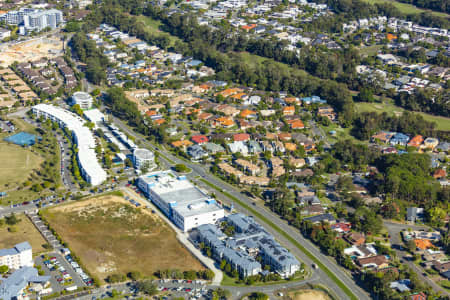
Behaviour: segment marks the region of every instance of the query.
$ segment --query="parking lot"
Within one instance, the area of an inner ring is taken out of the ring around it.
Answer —
[[[35,259],[35,264],[40,265],[45,274],[51,276],[50,282],[53,292],[59,292],[71,287],[81,287],[85,286],[85,285],[81,278],[75,271],[68,261],[65,260],[61,254],[54,252],[44,256],[45,255],[40,256]]]

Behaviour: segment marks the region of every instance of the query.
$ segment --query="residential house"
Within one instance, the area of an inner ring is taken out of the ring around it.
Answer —
[[[436,179],[446,178],[447,175],[445,170],[440,168],[438,169],[436,169],[433,174],[433,177]]]
[[[245,171],[249,173],[253,176],[257,175],[261,170],[261,168],[254,164],[246,160],[242,159],[238,159],[234,162]]]
[[[227,175],[233,175],[237,178],[239,178],[245,175],[240,171],[238,170],[226,163],[219,163],[218,166],[221,171]]]
[[[430,248],[433,248],[434,246],[431,242],[430,240],[426,239],[415,239],[414,242],[418,250],[426,250]]]
[[[395,132],[390,132],[382,131],[372,136],[371,139],[372,142],[379,141],[384,143],[388,143],[391,138],[395,135]]]
[[[233,143],[229,143],[228,146],[231,153],[240,153],[244,156],[247,156],[248,154],[248,149],[244,142],[242,141],[234,141]]]
[[[402,133],[396,133],[395,135],[391,137],[390,141],[389,141],[391,145],[395,145],[406,146],[409,140],[409,137],[406,135]]]
[[[201,145],[207,143],[209,141],[207,136],[203,135],[195,135],[191,137],[191,140],[195,143],[199,145]]]
[[[365,268],[382,269],[388,267],[389,263],[385,255],[377,255],[375,256],[374,256],[362,258],[357,259],[357,263],[360,267]]]
[[[407,145],[411,147],[419,148],[424,140],[423,136],[419,135],[414,136],[410,141],[409,141]]]
[[[317,114],[323,117],[326,117],[331,121],[337,120],[336,119],[337,116],[334,110],[331,106],[325,106],[323,107],[319,107],[318,110]]]
[[[352,232],[345,235],[344,234],[344,239],[351,244],[356,246],[360,246],[364,244],[365,242],[365,235],[362,233],[356,232]]]
[[[282,111],[283,116],[293,116],[295,113],[295,107],[293,106],[287,106],[283,108]]]
[[[302,220],[311,222],[313,224],[321,223],[322,222],[326,222],[332,224],[333,224],[337,221],[336,220],[332,214],[328,213],[324,214],[323,214],[305,218]]]
[[[412,207],[408,207],[407,210],[407,215],[406,217],[407,221],[411,222],[415,222],[419,220],[422,221],[424,217],[424,209],[422,208]]]
[[[191,157],[192,161],[198,161],[209,156],[208,152],[203,149],[200,145],[196,144],[187,148],[187,154]]]
[[[250,140],[250,135],[246,133],[238,133],[233,135],[233,140],[236,142],[244,142]]]
[[[203,147],[208,153],[213,154],[219,153],[221,152],[225,152],[225,150],[221,145],[214,143],[209,142],[204,144],[203,143]]]
[[[439,142],[440,141],[436,138],[428,137],[423,142],[423,144],[421,148],[425,149],[429,149],[433,150],[438,146]]]

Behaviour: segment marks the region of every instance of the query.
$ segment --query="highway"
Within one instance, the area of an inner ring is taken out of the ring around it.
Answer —
[[[124,132],[132,136],[144,146],[160,153],[160,160],[164,161],[169,167],[181,162],[193,170],[188,176],[191,180],[195,181],[200,176],[219,189],[225,191],[248,205],[251,205],[253,209],[270,221],[302,245],[325,265],[338,278],[351,290],[358,299],[370,299],[369,295],[357,285],[348,271],[338,266],[332,259],[321,253],[319,249],[308,240],[304,238],[298,230],[289,225],[278,216],[261,205],[257,205],[253,206],[253,200],[241,194],[238,189],[219,179],[207,171],[203,165],[193,163],[180,159],[165,151],[162,154],[161,147],[157,149],[141,135],[133,131],[120,120],[115,117],[111,117],[113,122]],[[299,249],[289,241],[282,236],[274,229],[256,216],[254,216],[257,221],[265,226],[266,229],[272,234],[293,253],[303,261],[310,266],[313,262]],[[319,269],[314,272],[318,275],[320,283],[326,286],[336,294],[341,299],[349,299],[348,295],[340,288],[336,284],[324,271]],[[233,203],[238,210],[248,214],[253,215],[237,203]],[[214,193],[224,199],[229,198],[225,195],[214,189]],[[233,200],[229,199],[232,203]]]

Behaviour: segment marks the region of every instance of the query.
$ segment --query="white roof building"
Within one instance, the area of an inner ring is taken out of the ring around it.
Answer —
[[[187,231],[204,224],[213,224],[219,219],[224,218],[224,210],[221,206],[217,204],[215,200],[196,187],[184,176],[177,176],[170,171],[157,171],[140,176],[138,182],[138,186],[148,197],[155,204],[182,230]]]
[[[38,117],[42,116],[47,119],[49,119],[60,124],[60,126],[65,127],[72,131],[74,139],[77,144],[78,150],[78,161],[81,173],[83,177],[86,181],[94,186],[100,184],[106,180],[107,174],[98,162],[95,150],[96,144],[95,139],[92,133],[88,128],[84,126],[85,122],[81,117],[69,111],[52,105],[44,104],[35,105],[32,110]]]

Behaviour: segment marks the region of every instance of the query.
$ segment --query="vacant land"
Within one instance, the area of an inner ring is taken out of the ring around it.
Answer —
[[[42,247],[47,243],[42,236],[32,223],[24,214],[21,214],[16,216],[21,220],[17,225],[11,226],[4,224],[0,227],[0,249],[6,248],[10,248],[15,245],[24,241],[28,241],[32,247],[34,255],[41,252],[46,250]]]
[[[449,15],[445,13],[429,10],[419,8],[413,5],[390,0],[365,0],[363,1],[367,2],[371,4],[382,3],[389,3],[396,7],[400,12],[407,14],[419,14],[425,12],[429,12],[433,14],[434,15],[444,17],[449,17]]]
[[[174,45],[177,40],[181,40],[179,38],[169,33],[165,32],[160,29],[163,24],[158,20],[153,19],[149,17],[145,16],[141,16],[137,17],[138,20],[144,24],[145,24],[145,29],[150,33],[153,35],[158,36],[164,36],[168,37],[170,42],[169,47]]]
[[[22,42],[16,43],[18,42],[7,43],[3,44],[0,48],[0,66],[6,67],[16,61],[20,63],[31,60],[35,61],[40,59],[44,57],[49,58],[61,55],[62,53],[63,45],[62,41],[58,38],[54,38],[40,37],[28,41]]]
[[[296,291],[289,293],[289,298],[293,300],[331,300],[327,293],[317,290],[298,290],[300,291]]]
[[[12,118],[11,120],[16,126],[16,132],[25,131],[42,137],[42,141],[28,148],[24,148],[14,144],[2,141],[4,138],[13,134],[5,132],[0,133],[0,171],[0,192],[6,192],[7,196],[0,198],[0,205],[5,205],[23,202],[33,200],[39,197],[46,196],[51,193],[50,189],[56,189],[56,191],[61,191],[61,182],[59,172],[60,150],[53,132],[49,129],[46,133],[36,131],[36,128],[23,120],[18,118]],[[38,185],[41,187],[36,189],[33,185]],[[50,183],[50,187],[45,183],[46,181]]]
[[[110,195],[81,201],[44,210],[43,214],[49,223],[82,261],[91,273],[103,281],[109,274],[125,274],[131,271],[139,271],[145,276],[151,276],[158,270],[168,269],[189,270],[201,270],[205,268],[192,256],[176,238],[175,232],[162,220],[156,215],[144,210],[137,209],[131,206],[122,197]]]
[[[404,109],[393,104],[387,103],[372,103],[361,102],[355,103],[356,109],[360,112],[373,111],[381,113],[382,112],[392,113],[393,114],[398,115],[405,111]],[[450,131],[450,118],[438,116],[431,115],[426,113],[418,112],[412,112],[419,114],[423,116],[425,120],[437,123],[436,124],[436,129],[446,131]]]
[[[39,168],[39,167],[43,160],[40,156],[34,153],[29,150],[14,144],[9,144],[3,141],[0,145],[0,161],[2,162],[0,166],[0,188],[2,191],[11,187],[19,184],[26,180],[33,170]]]

